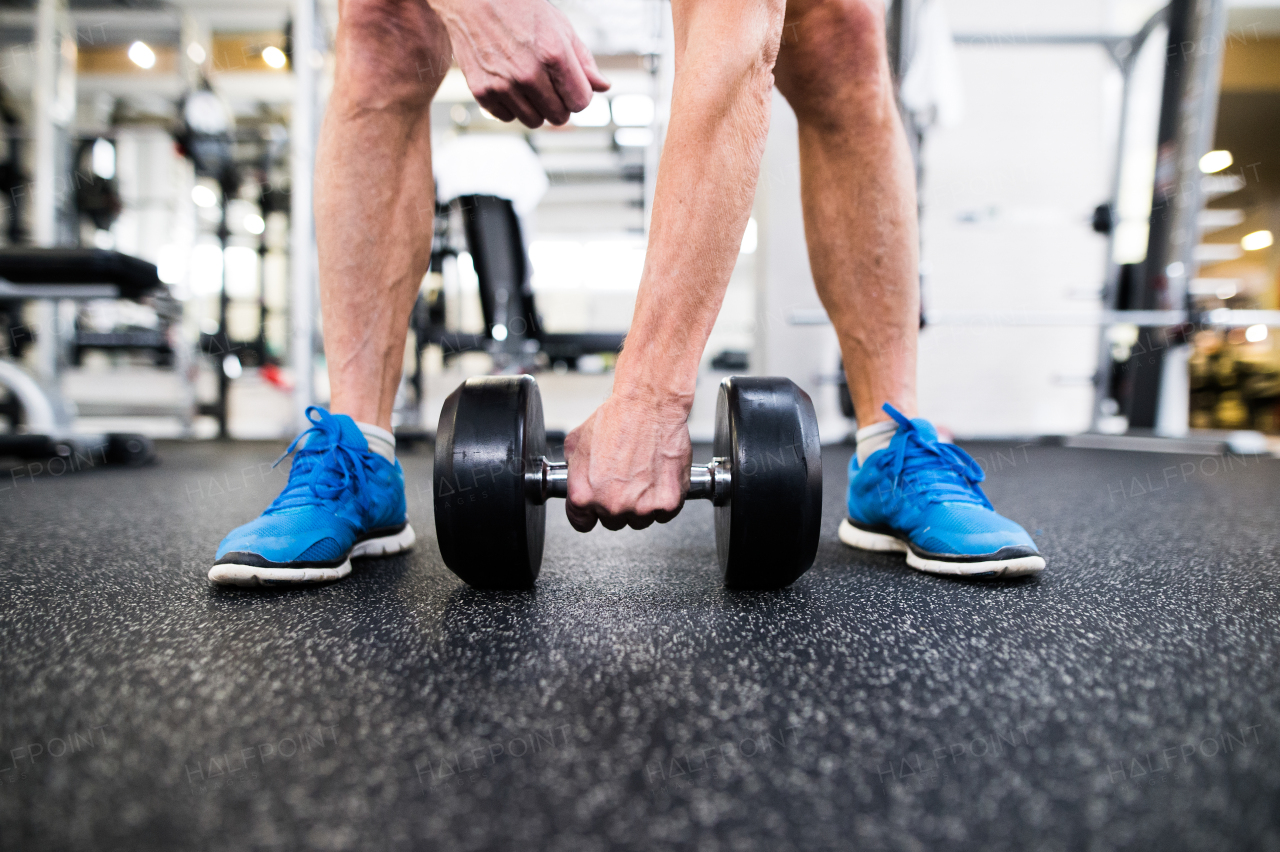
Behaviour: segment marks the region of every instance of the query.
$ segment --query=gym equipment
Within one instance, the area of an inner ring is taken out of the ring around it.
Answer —
[[[415,334],[414,369],[407,379],[414,400],[397,409],[397,424],[412,430],[426,392],[421,352],[429,345],[439,346],[446,362],[466,352],[488,352],[501,369],[539,369],[559,363],[574,370],[581,356],[618,353],[624,341],[625,332],[552,333],[544,330],[530,282],[531,270],[520,222],[511,200],[487,195],[466,195],[435,207],[435,230],[430,272],[445,275],[445,258],[454,257],[464,250],[470,253],[478,281],[485,330],[482,334],[447,328],[444,289],[436,289],[419,295],[409,322]]]
[[[9,339],[17,340],[19,328],[27,338],[32,333],[15,321],[21,302],[32,299],[79,299],[122,298],[140,300],[163,290],[154,265],[119,252],[89,249],[12,248],[0,250],[0,319]],[[74,406],[62,396],[56,385],[56,374],[43,385],[12,361],[0,360],[0,385],[17,401],[16,411],[9,415],[15,421],[19,412],[25,432],[0,435],[0,456],[34,459],[59,457],[78,465],[83,457],[90,466],[107,462],[141,466],[153,460],[155,455],[151,439],[135,434],[86,435],[73,432]],[[37,334],[56,334],[56,329],[36,329]]]
[[[182,121],[174,136],[179,150],[192,162],[197,176],[215,181],[220,188],[219,221],[215,232],[224,255],[233,235],[232,211],[248,178],[256,188],[258,207],[264,222],[273,211],[291,212],[289,195],[272,182],[284,161],[288,137],[281,127],[271,124],[238,126],[227,104],[210,89],[201,88],[188,92],[181,103]],[[217,329],[200,333],[197,350],[210,358],[218,382],[215,400],[198,404],[196,413],[216,419],[220,439],[229,437],[229,397],[231,385],[243,367],[279,367],[278,358],[268,343],[267,328],[273,308],[267,304],[267,287],[257,287],[257,296],[233,298],[223,269],[223,285],[218,294]],[[229,328],[229,313],[251,309],[257,314],[256,330],[244,338],[232,337]],[[257,234],[256,245],[260,275],[265,268],[268,249],[264,233]],[[298,320],[309,327],[301,336],[311,348],[310,315],[301,307]],[[306,385],[305,371],[299,371],[299,381]]]
[[[467,380],[445,400],[436,436],[433,494],[438,543],[446,565],[468,584],[481,589],[532,589],[541,567],[547,499],[567,496],[568,465],[548,460],[541,398],[535,379],[528,375],[480,377]],[[713,461],[692,467],[687,499],[708,499],[714,504],[717,551],[725,585],[732,589],[774,590],[788,586],[813,564],[817,548],[822,504],[822,474],[816,414],[810,397],[788,379],[732,376],[720,383]]]

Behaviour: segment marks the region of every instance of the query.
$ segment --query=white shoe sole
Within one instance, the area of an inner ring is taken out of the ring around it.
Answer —
[[[838,532],[839,540],[852,547],[869,551],[905,553],[908,565],[921,571],[935,575],[956,576],[1015,577],[1036,574],[1043,570],[1046,563],[1042,556],[1025,556],[1012,559],[977,562],[955,562],[925,558],[916,554],[907,543],[893,536],[860,529],[846,519],[841,522]]]
[[[393,555],[410,550],[417,539],[412,526],[406,523],[404,529],[393,535],[370,539],[357,543],[342,564],[333,567],[315,568],[275,568],[227,563],[215,565],[208,574],[209,581],[221,585],[252,586],[281,586],[308,585],[336,581],[348,575],[351,570],[351,559],[355,558]]]

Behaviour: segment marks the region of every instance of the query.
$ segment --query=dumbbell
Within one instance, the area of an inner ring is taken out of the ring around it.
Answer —
[[[525,375],[469,378],[446,399],[437,429],[433,483],[434,505],[438,543],[446,565],[470,586],[485,589],[532,589],[541,568],[547,499],[568,496],[568,465],[547,460],[542,400],[534,378]],[[692,467],[686,499],[709,499],[714,505],[717,551],[725,585],[734,589],[777,590],[792,583],[814,562],[819,534],[822,494],[820,447],[815,413],[810,396],[786,378],[729,377],[719,387],[712,462]]]

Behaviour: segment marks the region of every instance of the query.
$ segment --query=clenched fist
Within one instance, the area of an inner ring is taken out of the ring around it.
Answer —
[[[580,426],[567,436],[565,447],[569,470],[567,517],[576,529],[585,533],[593,528],[598,520],[611,531],[627,526],[641,530],[655,522],[666,523],[681,510],[689,483],[692,450],[687,423],[687,409],[679,405],[663,405],[642,397],[613,394]]]
[[[571,114],[587,108],[593,93],[608,90],[610,83],[601,75],[589,50],[579,39],[565,15],[545,0],[428,0],[446,26],[455,55],[470,88],[480,105],[504,122],[516,119],[533,129],[548,121],[557,126],[567,122]]]

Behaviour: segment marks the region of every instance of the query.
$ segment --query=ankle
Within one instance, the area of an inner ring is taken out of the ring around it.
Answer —
[[[378,426],[356,420],[356,425],[364,436],[368,444],[369,451],[384,458],[391,464],[395,464],[395,451],[396,443],[394,435],[389,431]]]
[[[869,457],[876,451],[888,447],[897,429],[897,423],[891,419],[877,422],[859,429],[855,432],[856,452],[859,466],[864,465]]]

